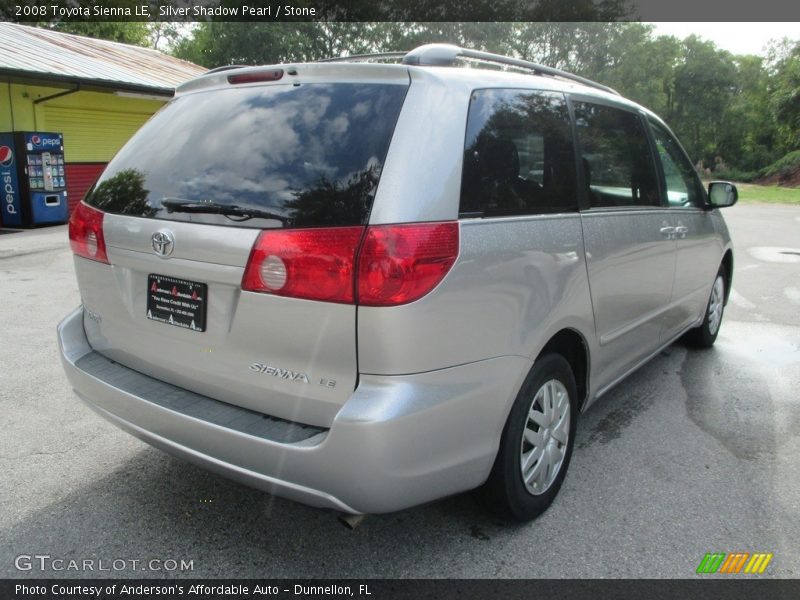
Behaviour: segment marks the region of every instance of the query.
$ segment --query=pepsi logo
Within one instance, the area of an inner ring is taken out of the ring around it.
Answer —
[[[13,162],[14,155],[11,147],[7,146],[0,146],[0,166],[6,167],[10,166]]]
[[[36,135],[32,135],[31,138],[31,143],[35,145],[39,145],[41,143],[41,139],[40,136]]]

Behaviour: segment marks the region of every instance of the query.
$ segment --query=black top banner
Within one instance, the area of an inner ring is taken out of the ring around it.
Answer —
[[[31,580],[4,580],[0,581],[0,596],[5,600],[82,600],[87,599],[124,600],[141,600],[146,598],[208,600],[242,600],[276,598],[293,600],[311,598],[375,600],[477,599],[530,600],[534,598],[557,598],[561,600],[596,600],[605,598],[626,599],[673,600],[682,598],[740,600],[795,600],[800,594],[800,580],[709,579],[683,580],[391,580],[290,580],[284,579],[266,580],[115,580],[111,579]]]
[[[567,22],[654,21],[781,21],[800,21],[800,3],[783,0],[729,0],[725,1],[661,0],[291,0],[279,0],[274,2],[223,0],[0,0],[0,19],[18,22],[67,21],[141,21],[187,22],[214,20],[229,21],[339,21],[387,22],[398,21],[435,22],[559,21]]]

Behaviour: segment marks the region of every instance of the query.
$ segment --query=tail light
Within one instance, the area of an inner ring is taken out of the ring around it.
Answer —
[[[410,303],[429,293],[444,277],[453,265],[458,255],[459,243],[458,222],[373,226],[369,227],[359,255],[358,286],[358,303],[367,306],[390,306]]]
[[[241,284],[244,290],[305,299],[376,306],[392,306],[413,302],[431,291],[443,279],[458,257],[459,233],[457,222],[370,226],[365,229],[361,226],[292,230],[263,230],[254,244]]]
[[[229,83],[234,84],[240,84],[271,81],[276,81],[281,79],[284,73],[283,69],[272,69],[274,70],[260,71],[229,75],[227,78]]]
[[[69,222],[69,237],[72,250],[78,256],[108,264],[108,260],[106,252],[106,246],[103,233],[103,223],[104,213],[80,202],[72,212]]]
[[[351,304],[354,300],[354,278],[356,254],[365,228],[357,226],[330,228],[290,230],[263,230],[254,245],[243,277],[242,288],[246,290],[307,299]]]

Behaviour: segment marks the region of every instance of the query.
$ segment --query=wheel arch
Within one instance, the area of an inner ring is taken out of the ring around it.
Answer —
[[[542,348],[537,357],[552,352],[562,355],[571,366],[576,382],[578,397],[579,411],[583,409],[588,396],[590,360],[589,347],[583,335],[577,330],[570,328],[563,328],[550,337]]]
[[[727,305],[732,286],[733,270],[733,254],[732,249],[728,248],[725,253],[722,259],[721,266],[724,267],[726,276],[725,289],[725,305]]]

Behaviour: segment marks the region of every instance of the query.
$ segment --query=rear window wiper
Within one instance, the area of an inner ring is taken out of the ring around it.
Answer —
[[[161,201],[161,205],[170,213],[175,212],[206,214],[217,214],[229,217],[240,217],[236,221],[242,221],[254,218],[260,218],[276,220],[284,224],[288,223],[290,219],[284,216],[271,212],[258,209],[241,207],[237,205],[232,205],[224,204],[208,201],[192,201],[166,198]]]

